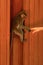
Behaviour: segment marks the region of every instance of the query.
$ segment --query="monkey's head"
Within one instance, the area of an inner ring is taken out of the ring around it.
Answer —
[[[24,10],[20,12],[22,13],[20,14],[21,18],[26,18],[27,15],[25,11]]]

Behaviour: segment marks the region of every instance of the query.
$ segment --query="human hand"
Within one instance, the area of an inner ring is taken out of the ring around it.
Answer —
[[[30,29],[32,30],[30,31],[34,31],[32,33],[34,34],[35,33],[43,30],[43,27],[35,27]]]

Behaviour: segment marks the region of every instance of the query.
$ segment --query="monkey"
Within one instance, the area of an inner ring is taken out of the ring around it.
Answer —
[[[23,31],[24,29],[28,31],[30,31],[30,28],[24,25],[23,24],[27,15],[25,11],[26,10],[23,10],[21,11],[12,19],[11,24],[11,37],[12,35],[11,39],[12,37],[11,41],[13,38],[13,33],[14,33],[20,37],[21,42],[22,42],[26,39],[23,38]]]

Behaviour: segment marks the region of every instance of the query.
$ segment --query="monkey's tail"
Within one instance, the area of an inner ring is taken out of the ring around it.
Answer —
[[[10,33],[10,65],[13,65],[13,43],[12,45],[13,41],[12,43],[13,39],[13,33]]]

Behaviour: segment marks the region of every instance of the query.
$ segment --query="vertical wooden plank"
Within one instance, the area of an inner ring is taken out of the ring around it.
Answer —
[[[22,8],[22,0],[11,0],[10,4],[11,2],[11,18],[13,18]]]
[[[23,65],[22,59],[23,61],[22,56],[22,49],[23,45],[20,41],[19,37],[15,35],[14,35],[12,43],[13,47],[11,50],[13,50],[11,52],[11,56],[14,56],[12,57],[11,58],[11,65]],[[11,0],[11,20],[20,10],[21,12],[22,6],[22,0]]]
[[[39,34],[39,65],[43,65],[43,31],[40,31]],[[39,22],[39,26],[43,26],[43,0],[40,0],[40,12],[39,17],[40,21]]]
[[[40,34],[39,37],[39,65],[43,65],[43,31],[40,31],[39,34]],[[41,36],[41,34],[42,34],[42,35]]]
[[[23,46],[23,65],[30,65],[30,33],[26,31],[25,31],[24,35],[26,36],[24,38],[28,40],[24,41]],[[27,13],[27,17],[25,21],[25,25],[28,26],[30,26],[30,1],[28,0],[23,0],[23,8],[26,12]]]
[[[10,23],[10,7],[9,7],[10,6],[10,0],[8,1],[6,0],[3,1],[3,0],[0,0],[0,65],[9,65],[9,35],[8,34],[9,34],[10,29],[9,29],[10,27],[9,26],[10,24],[9,23]],[[5,8],[8,6],[8,9]],[[7,17],[9,17],[8,19]],[[8,15],[7,15],[8,14]],[[8,35],[8,36],[7,36]]]
[[[7,58],[6,56],[7,62],[7,63],[5,64],[10,65],[10,0],[6,0],[6,54]]]
[[[40,0],[40,23],[42,23],[43,19],[43,0]]]
[[[0,38],[0,65],[1,65],[1,37]],[[1,20],[1,5],[0,6],[0,22]],[[2,0],[0,0],[0,5],[1,3],[1,1]],[[1,27],[0,28],[0,33],[1,31]],[[0,25],[1,26],[1,22]],[[1,32],[0,35],[1,36]]]
[[[6,8],[5,4],[6,6],[6,1],[4,0],[2,3],[2,0],[1,1],[1,65],[6,65],[6,61],[7,63],[6,59],[7,55],[6,57],[6,32],[5,34],[6,26]],[[2,4],[3,4],[3,5],[2,6]]]
[[[35,37],[34,40],[34,65],[39,65],[39,52],[38,54],[39,50],[39,42],[38,44],[39,40],[39,35],[38,34],[40,33],[37,33],[33,36]],[[39,24],[39,12],[40,8],[39,10],[40,6],[40,0],[35,0],[35,26],[33,27],[38,27],[39,26],[38,22]]]
[[[30,28],[34,27],[35,19],[35,0],[30,0]],[[30,65],[34,65],[34,35],[32,34],[32,30],[30,33]]]

